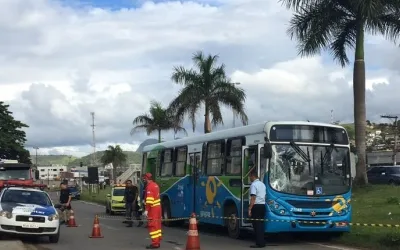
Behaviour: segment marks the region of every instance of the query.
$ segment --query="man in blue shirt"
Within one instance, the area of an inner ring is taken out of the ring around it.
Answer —
[[[250,179],[252,183],[250,187],[250,202],[248,212],[249,217],[253,219],[257,219],[252,222],[256,240],[256,244],[251,246],[251,248],[264,248],[265,246],[264,232],[265,228],[265,221],[264,221],[266,213],[265,201],[266,197],[266,187],[264,183],[260,181],[258,175],[256,171],[252,171],[250,174]]]

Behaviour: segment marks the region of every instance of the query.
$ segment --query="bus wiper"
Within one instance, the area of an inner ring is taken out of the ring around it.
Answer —
[[[308,162],[311,162],[311,160],[307,154],[293,141],[290,141],[290,144],[291,146],[303,159],[304,160]]]

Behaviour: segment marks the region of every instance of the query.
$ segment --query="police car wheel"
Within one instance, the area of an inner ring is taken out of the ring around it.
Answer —
[[[58,233],[54,235],[50,235],[49,238],[49,242],[52,243],[58,243],[60,235],[60,230],[61,228],[59,227]]]

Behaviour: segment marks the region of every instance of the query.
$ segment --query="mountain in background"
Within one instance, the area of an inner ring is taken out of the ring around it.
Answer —
[[[159,143],[158,142],[158,140],[156,139],[148,139],[146,140],[141,143],[136,151],[136,152],[141,153],[144,147],[150,145]]]
[[[80,166],[80,162],[82,162],[84,166],[90,166],[92,159],[93,153],[86,156],[80,158],[72,156],[64,155],[38,155],[37,158],[38,166],[44,166],[52,164],[56,164],[65,165],[73,167],[77,167]],[[130,151],[123,151],[127,156],[127,165],[132,164],[141,164],[142,160],[141,161],[142,156],[141,153]],[[105,151],[98,151],[95,156],[96,158],[96,162],[99,162],[101,158]],[[35,164],[35,155],[31,155],[32,161]]]

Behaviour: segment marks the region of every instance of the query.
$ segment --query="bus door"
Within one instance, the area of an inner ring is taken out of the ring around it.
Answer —
[[[196,195],[198,192],[198,187],[200,186],[199,179],[199,178],[201,174],[201,152],[197,152],[193,153],[189,153],[191,170],[192,175],[192,179],[191,183],[193,183],[193,188],[192,203],[191,201],[192,207],[192,212],[196,213],[197,214],[200,212],[198,211],[200,207],[197,203],[196,199],[198,199],[198,195]]]
[[[252,171],[256,170],[259,176],[260,175],[259,160],[258,162],[259,154],[259,145],[253,146],[242,146],[242,167],[241,176],[242,180],[241,197],[241,227],[248,227],[252,226],[251,221],[244,219],[248,217],[248,210],[250,198],[250,188],[251,182],[249,176]]]

